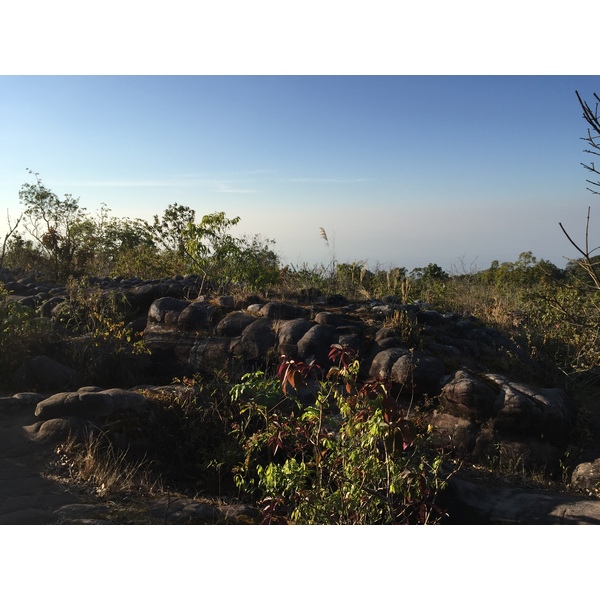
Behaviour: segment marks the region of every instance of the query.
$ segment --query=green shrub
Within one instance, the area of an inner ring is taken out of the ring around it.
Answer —
[[[236,483],[242,492],[258,495],[264,510],[265,522],[289,522],[301,524],[358,524],[437,523],[444,513],[436,504],[438,492],[446,485],[442,472],[442,456],[429,447],[426,433],[419,432],[414,422],[404,417],[401,408],[390,395],[390,387],[383,381],[370,380],[360,386],[358,382],[359,364],[347,349],[334,345],[330,356],[339,362],[319,384],[313,406],[298,405],[298,414],[269,409],[256,400],[241,407],[248,417],[237,432],[245,453],[245,460],[236,470]],[[309,365],[284,359],[279,371],[283,389],[289,395],[314,381],[314,369]]]
[[[130,316],[130,308],[122,295],[104,292],[98,287],[89,286],[86,279],[78,280],[70,278],[67,284],[68,300],[56,309],[52,319],[60,326],[61,336],[61,346],[68,362],[80,372],[89,385],[128,387],[139,383],[139,377],[147,377],[148,359],[149,351],[144,344],[141,334],[134,332],[125,326]]]
[[[0,363],[0,385],[7,390],[12,384],[12,379],[16,371],[28,358],[43,353],[46,345],[54,339],[53,329],[49,320],[38,316],[34,309],[8,299],[9,294],[0,283],[0,355],[2,359]]]

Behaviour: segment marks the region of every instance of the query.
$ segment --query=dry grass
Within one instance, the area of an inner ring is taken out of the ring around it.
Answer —
[[[57,459],[54,464],[53,474],[58,478],[64,478],[87,489],[94,497],[106,499],[116,496],[143,496],[163,492],[161,483],[152,472],[146,460],[131,460],[125,450],[116,450],[103,434],[88,436],[82,441],[72,436],[56,448]]]

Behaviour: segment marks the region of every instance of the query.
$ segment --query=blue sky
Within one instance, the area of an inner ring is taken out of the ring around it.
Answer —
[[[198,216],[220,210],[242,219],[236,233],[260,234],[274,240],[284,262],[294,264],[328,262],[329,253],[319,235],[319,226],[326,229],[338,261],[368,261],[369,265],[418,267],[434,261],[447,270],[488,266],[492,260],[515,260],[523,250],[561,265],[575,254],[557,226],[561,220],[575,236],[582,234],[587,206],[598,202],[586,189],[586,145],[581,139],[587,132],[574,91],[591,101],[593,92],[600,92],[600,77],[582,76],[0,76],[0,232],[4,232],[6,208],[14,219],[19,213],[18,192],[21,185],[32,180],[25,169],[37,171],[47,186],[61,196],[70,192],[93,214],[105,202],[114,216],[150,218],[174,202],[194,208]]]

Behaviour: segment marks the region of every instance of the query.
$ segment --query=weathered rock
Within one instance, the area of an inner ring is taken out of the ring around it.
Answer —
[[[571,489],[576,490],[590,492],[598,492],[600,489],[600,459],[596,459],[596,460],[579,464],[574,470],[571,477]]]
[[[188,353],[187,362],[192,368],[204,371],[208,369],[220,369],[229,367],[232,356],[232,348],[240,339],[220,336],[201,339],[194,341]],[[184,356],[180,354],[180,358],[184,360]]]
[[[333,330],[330,326],[317,324],[307,331],[297,343],[298,351],[299,355],[303,361],[308,363],[314,361],[323,368],[329,363],[328,356],[334,338],[333,334]]]
[[[280,356],[285,356],[290,359],[298,361],[302,361],[298,348],[298,342],[316,323],[305,318],[299,318],[286,321],[280,322],[277,331],[277,351]]]
[[[355,324],[354,320],[348,318],[346,315],[339,313],[323,311],[316,314],[314,319],[317,324],[326,325],[330,326],[334,328]]]
[[[392,347],[378,353],[372,361],[369,371],[369,376],[373,378],[384,379],[390,379],[392,368],[396,361],[410,352],[407,349],[398,347]]]
[[[230,346],[235,356],[241,357],[245,361],[257,361],[265,359],[268,352],[274,349],[277,340],[274,328],[274,322],[269,318],[263,317],[257,319],[245,328],[237,341]]]
[[[207,302],[193,302],[184,308],[180,313],[177,322],[177,329],[187,332],[192,331],[205,331],[210,328],[217,313],[217,308]]]
[[[405,343],[401,337],[385,337],[378,341],[373,345],[371,354],[373,358],[380,352],[392,348],[400,348],[405,346]]]
[[[127,329],[135,333],[142,334],[147,326],[147,315],[144,315],[135,319],[131,321],[126,325],[126,329]]]
[[[240,310],[227,315],[220,321],[216,327],[216,332],[218,336],[240,336],[245,328],[256,320],[256,317]]]
[[[235,305],[235,301],[233,296],[227,295],[222,295],[217,297],[216,297],[214,301],[216,305],[220,307],[229,309],[233,309]]]
[[[496,402],[496,415],[493,422],[493,426],[495,430],[541,437],[551,441],[561,441],[569,430],[571,425],[570,413],[566,396],[564,392],[558,389],[537,389],[528,385],[513,382],[504,377],[493,375],[487,375],[488,379],[499,385],[501,389]]]
[[[150,513],[152,518],[164,521],[165,524],[185,524],[208,523],[214,523],[220,520],[221,514],[217,507],[212,504],[188,498],[168,498],[159,500],[153,502],[150,507]]]
[[[435,412],[430,421],[432,427],[431,440],[436,447],[442,449],[450,449],[461,454],[471,454],[474,450],[479,430],[479,426],[468,419],[445,413],[441,413]]]
[[[278,341],[279,345],[288,344],[297,344],[300,339],[316,324],[306,318],[298,318],[296,319],[289,320],[280,324],[278,330]]]
[[[168,297],[162,297],[153,302],[148,312],[148,323],[161,323],[171,327],[175,327],[178,321],[180,315],[183,310],[188,307],[190,303],[186,301]]]
[[[444,318],[442,314],[437,311],[433,310],[421,310],[416,313],[416,319],[419,324],[434,326],[441,326],[444,322]]]
[[[33,412],[37,403],[44,399],[44,395],[40,393],[30,392],[22,392],[10,396],[0,397],[0,414],[8,414],[25,409],[29,409]]]
[[[163,297],[169,296],[170,286],[165,283],[144,283],[128,289],[126,295],[128,303],[139,310],[147,311],[153,302]]]
[[[440,381],[444,373],[444,362],[432,356],[428,356],[418,351],[414,351],[406,354],[398,358],[392,367],[390,375],[391,380],[402,386],[402,393],[407,394],[433,394],[438,392],[440,387]]]
[[[364,350],[364,337],[361,331],[356,326],[340,326],[335,329],[333,337],[333,342],[347,348],[352,349],[357,357],[362,357]]]
[[[347,305],[348,301],[346,297],[340,294],[334,294],[326,297],[326,304],[330,306],[338,307]]]
[[[307,316],[308,311],[302,307],[295,305],[278,302],[269,302],[260,309],[259,314],[263,317],[275,320],[285,320],[294,319]]]
[[[24,428],[33,441],[45,443],[50,442],[54,443],[66,440],[70,437],[75,437],[79,439],[83,439],[85,435],[90,429],[90,423],[84,419],[74,416],[69,416],[62,418],[52,418]]]
[[[140,394],[125,390],[115,388],[99,392],[91,392],[85,391],[58,393],[38,403],[35,410],[35,416],[44,420],[74,416],[92,420],[101,417],[106,417],[115,413],[130,412],[141,414],[148,414],[150,409],[146,398]]]
[[[483,382],[477,380],[467,372],[460,370],[454,374],[453,379],[443,387],[440,396],[440,405],[443,410],[456,416],[463,417],[476,422],[482,422],[492,416],[496,400],[496,394],[494,390]]]
[[[251,315],[261,316],[260,312],[264,306],[264,303],[253,303],[249,305],[248,305],[246,309],[248,313],[253,314]]]
[[[500,468],[513,472],[518,472],[522,471],[531,472],[543,472],[547,474],[551,474],[556,472],[559,466],[560,452],[558,448],[547,442],[534,439],[527,439],[513,440],[512,439],[498,439],[494,449]]]
[[[245,505],[215,505],[207,502],[181,497],[174,498],[164,497],[151,502],[149,507],[151,519],[168,524],[200,524],[205,523],[209,524],[228,523],[248,524],[259,523],[261,514],[257,508]]]
[[[533,491],[519,488],[497,486],[472,482],[455,475],[449,479],[448,491],[444,495],[444,504],[449,514],[449,522],[461,524],[523,524],[528,525],[541,524],[550,525],[563,524],[567,525],[580,524],[600,524],[600,501],[562,493]]]
[[[448,359],[453,359],[457,361],[460,359],[461,353],[459,349],[455,345],[438,343],[439,342],[433,342],[428,345],[428,350],[433,353],[437,355],[441,355]]]
[[[396,328],[390,327],[381,327],[376,333],[374,337],[374,342],[380,342],[385,339],[391,338],[398,339],[398,332]]]

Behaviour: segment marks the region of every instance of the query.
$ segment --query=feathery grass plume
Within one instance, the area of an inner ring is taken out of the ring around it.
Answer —
[[[329,246],[329,242],[327,234],[324,228],[323,227],[319,227],[320,232],[320,236],[325,242],[327,246]]]

